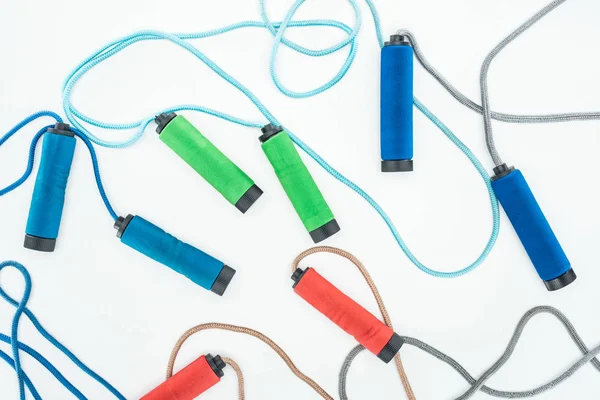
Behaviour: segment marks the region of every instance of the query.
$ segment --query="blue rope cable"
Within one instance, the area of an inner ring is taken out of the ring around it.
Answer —
[[[109,213],[115,221],[118,217],[110,203],[104,189],[101,177],[96,153],[90,140],[84,134],[77,130],[73,129],[74,134],[80,138],[86,145],[90,154],[92,165],[97,186],[101,197]],[[28,179],[32,172],[35,160],[35,151],[40,139],[53,125],[48,125],[38,131],[32,140],[29,150],[27,167],[23,175],[11,184],[4,188],[0,189],[0,197],[14,190],[20,186]],[[0,138],[0,146],[21,129],[29,123],[43,116],[50,116],[62,123],[62,119],[56,114],[50,111],[41,111],[26,118]]]
[[[264,0],[259,0],[262,22],[246,21],[205,32],[182,34],[174,34],[156,31],[143,31],[126,36],[110,43],[94,53],[81,63],[68,75],[63,87],[63,107],[68,119],[86,136],[93,142],[104,147],[115,148],[127,147],[141,138],[147,125],[153,120],[153,116],[135,122],[120,124],[106,123],[92,118],[82,113],[71,104],[71,93],[78,80],[90,69],[131,45],[140,41],[151,40],[168,40],[190,52],[227,82],[235,87],[247,97],[270,123],[281,125],[277,120],[255,95],[186,40],[197,39],[213,36],[243,28],[252,27],[266,28],[274,36],[270,66],[271,78],[280,91],[289,97],[306,97],[313,96],[331,88],[348,72],[356,53],[356,38],[361,25],[360,11],[355,0],[348,0],[355,11],[356,19],[354,28],[334,20],[315,20],[291,21],[292,17],[305,0],[296,0],[282,22],[272,23],[265,12]],[[464,143],[428,109],[415,97],[414,105],[457,146],[475,167],[482,178],[488,191],[492,212],[492,230],[486,246],[477,259],[465,268],[450,273],[431,269],[422,264],[411,252],[389,217],[373,198],[357,185],[337,171],[297,136],[287,130],[294,142],[332,176],[353,190],[368,202],[383,219],[403,252],[419,269],[431,275],[442,278],[453,278],[466,274],[479,266],[488,255],[496,242],[499,230],[500,217],[498,203],[491,186],[490,179],[480,162]],[[329,55],[350,45],[348,57],[336,75],[326,84],[305,92],[294,92],[287,89],[280,81],[277,75],[275,65],[277,53],[280,43],[305,55],[316,57]],[[314,50],[303,47],[285,38],[284,34],[286,29],[292,27],[313,27],[316,26],[332,27],[343,30],[348,36],[337,44],[325,49]],[[94,127],[113,130],[137,129],[131,137],[123,141],[106,141],[95,136],[83,126],[82,121]],[[239,119],[223,113],[203,107],[186,105],[171,108],[168,110],[188,110],[201,112],[248,127],[258,127],[265,125]],[[383,46],[384,42],[378,14],[372,0],[365,0],[372,14],[378,43]]]
[[[28,388],[35,400],[42,400],[42,399],[32,382],[25,372],[23,372],[23,379],[25,383],[25,386]],[[6,353],[0,350],[0,358],[1,358],[6,362],[14,369],[14,360]],[[19,342],[19,346],[23,343]]]
[[[32,172],[35,156],[35,150],[40,138],[48,129],[53,127],[53,125],[48,125],[50,126],[46,126],[37,132],[33,138],[29,148],[28,161],[25,171],[21,177],[11,184],[4,188],[0,189],[0,197],[14,190],[20,186],[28,179]],[[13,132],[11,135],[9,131],[9,134],[5,135],[3,138],[12,136]],[[0,145],[4,143],[0,138]]]
[[[30,123],[42,117],[50,117],[54,119],[58,122],[63,122],[61,117],[55,113],[51,111],[44,110],[35,113],[20,122],[6,133],[5,135],[0,138],[0,146],[3,144],[9,139],[16,133],[24,127]]]
[[[69,381],[45,358],[39,353],[32,348],[17,340],[18,348],[31,356],[49,371],[55,378],[60,383],[76,397],[81,400],[88,400],[85,396]],[[21,375],[26,387],[31,391],[33,398],[41,398],[41,397],[33,385],[33,382],[27,377],[26,379],[26,374],[21,369]],[[13,359],[5,353],[0,351],[0,356],[8,362],[14,369],[16,364],[15,364]],[[7,343],[12,345],[11,337],[0,333],[0,341]],[[21,397],[22,400],[25,397]]]
[[[31,293],[32,283],[28,270],[21,264],[15,261],[0,262],[0,271],[6,267],[13,267],[21,273],[25,282],[25,287],[23,295],[20,301],[15,300],[0,287],[0,297],[16,308],[11,327],[11,336],[0,334],[0,340],[11,344],[12,352],[12,359],[4,353],[0,352],[0,357],[11,364],[15,370],[19,385],[20,400],[25,400],[25,392],[24,388],[25,383],[36,399],[41,398],[32,383],[23,372],[20,361],[19,349],[24,351],[39,362],[66,388],[79,399],[86,399],[84,395],[78,390],[47,360],[40,354],[30,347],[18,341],[18,330],[20,320],[23,314],[29,319],[37,330],[43,337],[64,354],[76,365],[89,376],[113,394],[116,398],[125,400],[125,397],[104,379],[88,367],[46,330],[35,316],[26,306]]]
[[[85,144],[89,151],[95,178],[97,187],[100,195],[104,203],[107,210],[115,222],[118,217],[112,206],[109,201],[107,196],[102,182],[100,173],[99,169],[99,165],[94,147],[88,138],[81,132],[76,129],[72,129],[75,135],[81,139]]]
[[[39,111],[21,121],[0,138],[0,146],[1,146],[20,130],[30,123],[42,117],[50,117],[59,122],[63,122],[62,117],[51,111]],[[0,196],[8,193],[20,186],[29,176],[31,173],[31,169],[33,165],[31,150],[30,150],[28,166],[23,176],[13,183],[2,189],[0,189]],[[46,132],[47,129],[53,126],[52,124],[41,129],[35,136],[32,142],[37,143],[42,134]]]

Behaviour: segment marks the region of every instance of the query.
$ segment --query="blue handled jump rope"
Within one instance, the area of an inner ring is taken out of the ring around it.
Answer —
[[[0,139],[0,146],[26,125],[42,117],[53,117],[58,123],[42,128],[34,137],[30,146],[28,162],[25,173],[16,181],[0,191],[0,196],[8,193],[23,184],[32,173],[36,146],[43,135],[42,155],[34,189],[26,230],[24,247],[40,251],[53,251],[58,236],[65,196],[66,187],[75,148],[75,136],[81,139],[89,150],[97,186],[101,197],[110,215],[114,219],[118,237],[125,244],[180,273],[198,285],[219,295],[223,294],[234,275],[235,271],[224,263],[196,248],[183,242],[141,217],[131,215],[125,218],[118,217],[106,195],[100,175],[97,157],[93,145],[87,137],[78,130],[63,123],[59,116],[49,111],[41,111],[23,120]]]
[[[123,240],[124,228],[130,225],[143,237],[154,235],[157,244],[163,241],[168,234],[139,217],[119,218],[112,208],[103,189],[95,153],[91,142],[107,147],[118,148],[129,146],[138,140],[154,117],[124,124],[105,123],[87,116],[76,109],[70,102],[71,91],[79,78],[96,65],[136,42],[146,40],[169,40],[192,53],[220,76],[248,97],[270,124],[279,125],[278,121],[251,92],[187,41],[221,34],[241,28],[252,27],[266,28],[275,36],[270,63],[271,77],[278,89],[287,96],[301,98],[313,96],[331,88],[346,74],[356,56],[356,39],[361,23],[361,15],[355,0],[348,0],[355,12],[356,22],[353,28],[334,20],[291,21],[292,17],[305,0],[297,0],[280,23],[272,23],[267,16],[264,0],[259,0],[262,22],[248,21],[201,33],[173,34],[156,31],[142,31],[112,42],[86,59],[71,72],[63,87],[63,108],[74,129],[63,123],[59,116],[51,112],[36,113],[19,124],[0,139],[0,145],[31,121],[43,116],[55,117],[57,125],[45,127],[37,133],[31,143],[27,168],[23,176],[0,192],[0,196],[12,191],[26,180],[32,171],[36,146],[41,136],[45,135],[40,168],[36,182],[26,232],[25,246],[44,251],[52,251],[58,233],[66,186],[75,144],[74,136],[81,138],[89,149],[100,194],[119,231],[123,242],[176,270],[179,266],[177,259],[162,260],[164,254],[147,254],[152,250],[139,245],[145,240]],[[474,269],[487,257],[497,238],[499,227],[499,211],[494,190],[499,198],[540,276],[550,290],[562,288],[576,279],[569,263],[521,173],[500,162],[491,139],[491,118],[512,122],[544,122],[599,118],[596,113],[549,116],[519,116],[490,112],[487,90],[487,67],[497,53],[521,33],[566,0],[556,0],[538,13],[502,42],[487,58],[482,71],[482,107],[467,99],[426,62],[409,32],[401,31],[384,45],[377,13],[371,0],[365,0],[371,11],[382,50],[382,118],[381,123],[382,171],[412,171],[412,103],[439,128],[472,162],[487,186],[492,207],[493,225],[491,236],[482,254],[470,266],[455,272],[441,272],[427,268],[411,253],[386,213],[366,192],[338,172],[300,139],[288,131],[293,142],[333,176],[363,197],[383,218],[403,251],[420,270],[437,277],[450,278],[463,275]],[[496,165],[494,178],[490,180],[482,165],[465,145],[419,101],[412,96],[412,50],[425,68],[462,103],[484,115],[488,147]],[[277,50],[281,43],[303,54],[316,57],[330,54],[350,46],[348,57],[336,75],[323,85],[305,92],[293,92],[281,83],[276,71]],[[283,34],[288,27],[308,27],[327,26],[343,30],[349,35],[338,44],[322,50],[308,49],[286,39]],[[162,111],[166,113],[183,110],[197,111],[248,127],[259,128],[266,124],[247,121],[204,107],[193,105],[181,105]],[[123,141],[109,142],[96,137],[83,126],[82,122],[101,128],[115,130],[137,129],[133,136]],[[208,276],[195,277],[184,267],[179,271],[207,289],[219,279],[218,270],[227,266],[217,261]],[[22,387],[22,381],[31,383],[26,376],[21,377],[17,350],[13,345],[14,365]],[[39,212],[41,198],[51,199],[49,215]],[[52,153],[60,153],[62,157],[53,157]],[[401,71],[392,75],[394,69]]]

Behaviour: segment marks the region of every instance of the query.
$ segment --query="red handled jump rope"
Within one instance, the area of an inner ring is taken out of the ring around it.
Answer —
[[[589,362],[600,372],[600,362],[596,357],[600,352],[600,345],[589,350],[569,320],[559,310],[546,306],[536,307],[528,311],[521,319],[503,355],[476,380],[464,367],[448,355],[417,339],[395,333],[381,296],[366,269],[356,257],[346,251],[331,247],[321,246],[307,250],[299,255],[292,263],[294,290],[297,294],[346,332],[354,337],[360,345],[352,350],[343,365],[340,374],[339,394],[341,400],[348,400],[345,384],[349,368],[356,355],[365,348],[387,363],[394,359],[408,400],[416,399],[403,367],[399,351],[403,344],[418,348],[451,366],[471,385],[456,400],[467,400],[480,390],[492,396],[507,398],[520,398],[531,397],[555,387],[570,377],[580,368]],[[549,382],[533,389],[517,392],[502,391],[485,386],[486,382],[509,360],[526,325],[534,316],[543,313],[551,314],[560,321],[580,350],[583,356],[560,376]],[[241,368],[231,359],[204,355],[174,375],[174,364],[179,351],[186,340],[196,333],[206,330],[224,330],[253,336],[268,345],[280,356],[295,375],[313,389],[321,398],[329,400],[335,399],[314,381],[299,370],[285,352],[272,340],[260,332],[243,327],[218,323],[207,323],[192,328],[185,332],[177,342],[170,356],[167,371],[167,380],[142,398],[142,400],[192,400],[219,382],[226,364],[232,366],[238,378],[239,400],[245,400],[243,374]],[[372,292],[383,317],[383,322],[346,295],[311,267],[300,269],[299,264],[307,256],[321,252],[332,253],[348,259],[358,268]]]
[[[365,268],[356,257],[349,253],[333,247],[319,246],[308,250],[300,254],[292,263],[294,284],[294,291],[345,331],[354,336],[358,341],[386,362],[394,358],[404,387],[409,399],[415,398],[403,368],[398,351],[403,342],[399,335],[393,332],[390,319],[381,297],[373,281]],[[217,323],[208,323],[191,328],[179,339],[172,352],[169,362],[166,381],[142,398],[142,400],[192,400],[219,382],[225,364],[229,364],[233,360],[213,357],[220,366],[217,373],[202,356],[173,376],[173,368],[178,352],[187,338],[200,331],[215,329],[235,332],[253,336],[267,344],[281,357],[296,376],[307,384],[324,399],[333,400],[333,396],[329,395],[321,386],[300,371],[285,352],[273,341],[263,334],[248,328]],[[384,323],[330,283],[311,267],[303,271],[298,268],[299,263],[306,257],[317,252],[328,252],[347,258],[359,269],[373,293],[383,317]],[[232,363],[238,377],[240,400],[244,399],[242,370]],[[195,374],[194,369],[199,369],[199,373]]]

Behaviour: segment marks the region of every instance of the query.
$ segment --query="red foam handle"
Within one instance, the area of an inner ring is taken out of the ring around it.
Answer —
[[[308,268],[295,287],[294,291],[333,322],[353,337],[367,349],[377,356],[390,340],[394,334],[393,330],[364,308],[342,292],[318,273],[312,268]]]
[[[205,356],[202,356],[178,372],[166,381],[141,398],[141,400],[192,400],[218,383],[220,379],[209,365]]]

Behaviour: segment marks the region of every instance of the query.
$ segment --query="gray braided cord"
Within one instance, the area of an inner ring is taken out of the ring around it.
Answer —
[[[348,400],[346,389],[347,376],[352,363],[356,357],[365,349],[362,345],[358,345],[350,351],[345,360],[340,371],[339,378],[339,384],[338,386],[340,398],[342,400]]]
[[[479,104],[471,100],[461,92],[454,86],[426,59],[414,34],[406,29],[397,30],[397,34],[406,36],[410,42],[413,48],[415,56],[424,69],[434,78],[459,102],[477,113],[482,114],[483,110]],[[589,112],[567,113],[553,114],[527,115],[511,114],[491,111],[491,117],[496,120],[509,123],[554,123],[575,121],[596,120],[600,120],[600,112]]]
[[[491,110],[489,102],[488,77],[489,68],[494,58],[510,43],[546,15],[560,5],[568,0],[554,0],[549,4],[529,19],[499,43],[488,55],[485,59],[482,65],[480,77],[481,95],[484,123],[486,143],[488,150],[496,166],[501,166],[503,162],[496,149],[493,136],[491,117]]]
[[[539,306],[528,311],[521,319],[505,351],[495,364],[484,373],[481,378],[475,379],[462,365],[452,358],[431,346],[416,339],[408,337],[403,337],[406,344],[416,347],[428,353],[443,362],[449,365],[455,370],[468,382],[472,385],[470,389],[455,400],[467,400],[480,390],[489,395],[502,398],[523,398],[532,397],[551,389],[568,379],[585,364],[591,362],[599,372],[600,370],[600,362],[596,357],[600,352],[600,345],[590,351],[583,341],[574,327],[564,314],[551,306]],[[539,387],[525,391],[500,391],[484,385],[486,381],[498,371],[511,357],[516,347],[524,329],[534,315],[547,313],[556,317],[564,326],[572,339],[584,356],[557,378]],[[348,400],[346,389],[347,374],[353,361],[359,353],[363,351],[364,347],[356,346],[347,357],[340,372],[339,391],[341,400]]]
[[[498,165],[502,164],[501,159],[496,151],[491,130],[487,131],[487,126],[491,126],[490,119],[494,119],[505,122],[514,123],[546,123],[591,120],[600,120],[600,112],[570,113],[535,115],[526,115],[510,114],[495,112],[489,109],[489,99],[487,103],[488,109],[488,118],[486,124],[486,143],[494,161]],[[479,113],[484,114],[484,108],[468,98],[457,89],[438,71],[428,62],[420,48],[414,35],[409,30],[400,29],[397,34],[406,36],[410,41],[417,59],[427,72],[437,80],[450,94],[462,104]],[[482,67],[482,104],[485,104],[484,96],[487,96],[487,71],[492,60],[503,48],[547,14],[567,0],[555,0],[528,20],[516,30],[504,39],[487,57]]]

